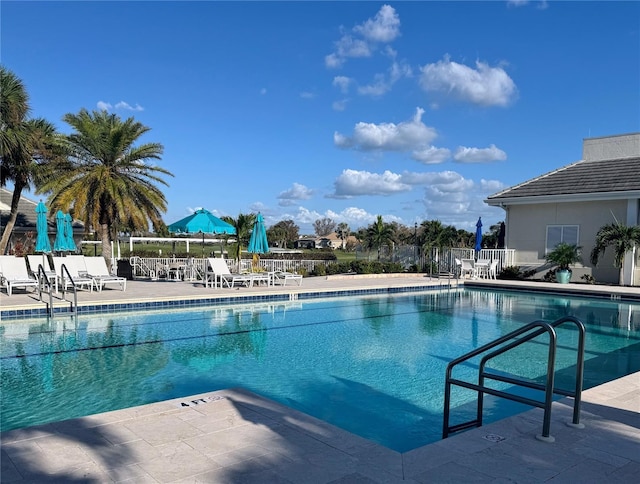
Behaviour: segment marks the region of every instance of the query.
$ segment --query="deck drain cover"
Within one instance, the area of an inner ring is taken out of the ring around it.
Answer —
[[[483,437],[483,438],[491,442],[500,442],[505,440],[505,438],[501,436],[494,434],[488,434]]]

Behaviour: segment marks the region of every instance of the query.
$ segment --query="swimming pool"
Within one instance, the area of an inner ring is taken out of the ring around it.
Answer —
[[[0,324],[2,393],[1,426],[2,431],[232,387],[242,387],[300,410],[393,449],[405,451],[440,439],[445,368],[449,360],[535,319],[554,320],[569,313],[581,319],[587,327],[585,388],[640,370],[640,305],[598,299],[470,289],[457,289],[419,293],[356,297],[150,312],[19,321]],[[496,360],[494,368],[537,379],[544,375],[547,347],[538,340]],[[576,331],[560,330],[557,384],[571,389]],[[501,400],[486,399],[485,423],[530,408]],[[475,395],[463,390],[453,395],[452,419],[467,419],[474,408]],[[473,379],[473,366],[461,367],[462,375]]]

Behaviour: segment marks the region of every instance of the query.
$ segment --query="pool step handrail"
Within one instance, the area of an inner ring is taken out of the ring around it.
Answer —
[[[61,284],[62,300],[66,302],[65,292],[66,294],[66,285],[65,274],[66,272],[66,277],[71,283],[73,290],[73,301],[69,301],[70,305],[70,314],[77,314],[77,286],[70,273],[66,265],[62,263],[60,276],[61,278]]]
[[[446,371],[444,404],[443,439],[455,432],[482,425],[483,406],[485,393],[544,409],[542,434],[535,437],[547,442],[553,442],[554,438],[550,436],[550,423],[553,394],[571,397],[575,400],[571,425],[580,428],[584,427],[579,421],[584,369],[585,325],[573,316],[566,316],[551,323],[543,321],[534,321],[491,342],[455,359],[448,364]],[[491,359],[508,351],[545,333],[549,334],[549,346],[546,381],[544,385],[525,379],[496,374],[487,370],[486,365]],[[576,368],[575,389],[571,391],[555,388],[554,383],[557,340],[555,328],[566,323],[573,323],[577,328],[579,333]],[[476,419],[455,425],[449,425],[452,384],[478,392]],[[484,384],[486,378],[546,392],[543,402],[488,387]],[[485,353],[478,367],[478,385],[468,382],[452,378],[453,368],[457,365]]]
[[[46,273],[42,264],[38,265],[37,273],[39,297],[40,302],[45,302],[47,307],[46,310],[48,316],[53,316],[53,285],[49,279]],[[49,296],[49,302],[43,301],[42,296],[43,292]]]

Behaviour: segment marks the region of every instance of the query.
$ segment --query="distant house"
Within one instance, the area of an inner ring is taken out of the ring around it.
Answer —
[[[337,249],[342,248],[343,241],[338,236],[336,232],[321,237],[313,236],[303,236],[294,242],[294,247],[302,249],[317,249],[326,248]],[[349,236],[345,242],[353,245],[357,243],[357,239],[353,236]]]
[[[505,212],[506,233],[505,244],[508,249],[515,249],[516,265],[546,272],[545,255],[561,241],[582,246],[582,266],[573,271],[572,282],[579,282],[582,274],[592,274],[598,282],[618,283],[619,270],[613,266],[613,251],[609,247],[597,267],[591,267],[590,254],[594,246],[597,231],[604,225],[618,221],[630,225],[638,225],[640,221],[640,133],[583,139],[583,159],[492,195],[484,201],[490,205],[503,208]],[[625,285],[640,285],[640,260],[637,252],[625,257],[624,268]]]
[[[8,253],[12,253],[17,243],[31,243],[35,244],[36,234],[36,216],[35,209],[38,203],[23,196],[21,196],[18,206],[18,214],[7,249]],[[13,191],[2,187],[0,190],[0,227],[3,232],[10,217],[11,202]],[[73,225],[74,239],[79,248],[83,237],[84,229],[84,224],[74,219]],[[48,231],[52,246],[55,239],[56,233],[55,214],[48,214]]]

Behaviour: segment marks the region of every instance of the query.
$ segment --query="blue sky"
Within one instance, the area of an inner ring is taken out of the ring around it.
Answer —
[[[159,165],[175,174],[164,191],[169,205],[164,219],[168,225],[202,206],[220,216],[261,211],[267,226],[292,218],[304,233],[311,233],[313,221],[327,216],[354,229],[372,224],[376,216],[408,225],[431,219],[472,231],[481,215],[486,229],[505,218],[502,210],[483,204],[487,195],[581,159],[583,138],[640,132],[640,2],[505,1],[483,2],[24,2],[4,1],[1,6],[0,62],[23,80],[31,97],[32,116],[47,118],[63,132],[70,132],[61,116],[84,109],[108,109],[124,118],[132,116],[152,129],[141,141],[163,143],[165,150]]]

